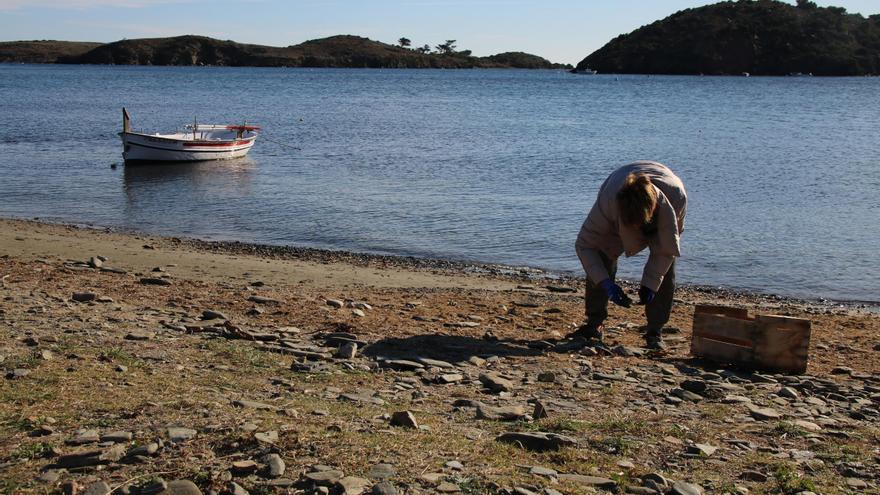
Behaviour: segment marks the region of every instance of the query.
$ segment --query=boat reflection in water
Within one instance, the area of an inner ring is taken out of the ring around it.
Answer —
[[[126,197],[125,213],[131,225],[145,225],[144,222],[159,229],[187,233],[194,221],[206,224],[217,222],[222,224],[225,216],[236,216],[235,209],[245,207],[252,202],[252,182],[256,169],[256,161],[249,157],[228,160],[200,162],[150,164],[140,163],[135,166],[124,166],[123,185]]]

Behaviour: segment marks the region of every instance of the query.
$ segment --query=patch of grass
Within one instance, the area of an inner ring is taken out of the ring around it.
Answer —
[[[794,494],[803,491],[809,491],[814,492],[818,491],[814,481],[800,475],[792,464],[783,462],[771,465],[771,471],[777,490],[781,493],[788,495]]]
[[[247,344],[239,342],[224,340],[208,340],[203,347],[203,348],[214,354],[217,359],[215,362],[220,363],[229,363],[231,366],[238,367],[267,368],[275,366],[275,356],[270,353],[259,350]]]
[[[776,423],[772,429],[772,434],[794,438],[798,438],[806,436],[810,433],[807,430],[793,423],[785,421],[781,421]]]
[[[591,429],[609,435],[634,435],[639,436],[647,434],[654,428],[653,424],[640,417],[630,416],[613,416],[598,421],[590,422],[586,425]]]
[[[460,488],[462,494],[481,494],[479,495],[488,494],[497,494],[497,488],[491,485],[487,485],[484,481],[473,478],[463,478],[455,477],[451,480]]]
[[[584,431],[587,427],[586,423],[579,421],[566,418],[556,418],[547,420],[540,420],[530,423],[523,423],[523,431],[541,431],[557,433],[572,433]]]
[[[10,459],[16,460],[23,459],[35,459],[45,457],[52,450],[52,446],[42,441],[41,443],[21,445],[14,451],[10,454]]]
[[[114,347],[104,352],[103,357],[115,363],[124,365],[130,368],[140,368],[144,366],[144,362],[134,357],[124,350],[118,347]]]
[[[711,403],[701,407],[701,415],[705,418],[714,421],[722,421],[731,417],[731,408],[727,405],[715,403]]]
[[[633,442],[620,435],[615,435],[597,439],[592,439],[588,440],[590,447],[601,452],[614,455],[624,455],[630,452],[633,448],[635,446]]]

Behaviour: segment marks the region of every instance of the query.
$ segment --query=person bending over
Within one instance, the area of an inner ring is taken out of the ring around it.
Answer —
[[[585,306],[587,320],[578,330],[568,335],[569,338],[602,339],[603,322],[608,317],[607,306],[609,300],[620,306],[629,306],[632,302],[615,281],[618,257],[623,253],[629,258],[647,248],[650,252],[642,277],[638,303],[644,305],[647,322],[645,337],[648,348],[663,350],[662,331],[670,316],[675,285],[675,259],[680,256],[679,239],[683,231],[687,202],[686,192],[682,181],[667,167],[657,162],[640,161],[619,168],[608,177],[599,190],[597,198],[579,232],[575,246],[577,254],[587,275]]]

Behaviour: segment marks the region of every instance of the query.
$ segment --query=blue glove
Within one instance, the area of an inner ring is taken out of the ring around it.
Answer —
[[[654,291],[644,286],[641,286],[638,292],[639,298],[639,304],[643,305],[647,305],[651,303],[654,299],[656,295]]]
[[[615,304],[624,307],[629,307],[631,302],[628,296],[624,293],[622,289],[609,278],[600,282],[599,285],[606,293],[610,301]]]

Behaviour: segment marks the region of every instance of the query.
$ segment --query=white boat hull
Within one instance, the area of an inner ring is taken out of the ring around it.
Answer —
[[[120,132],[123,143],[123,159],[127,162],[147,161],[152,162],[169,162],[198,161],[239,158],[245,156],[254,144],[256,137],[255,135],[238,139],[209,141],[201,140],[188,140],[174,139],[138,133]]]

